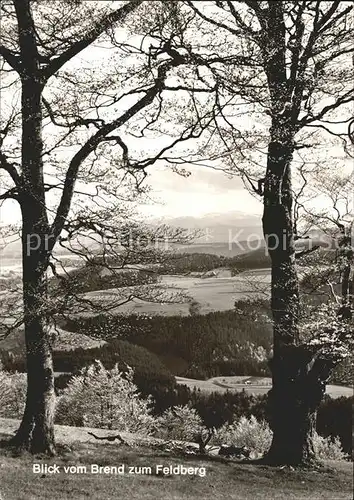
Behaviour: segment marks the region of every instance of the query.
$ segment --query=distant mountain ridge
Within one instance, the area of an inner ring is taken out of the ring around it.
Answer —
[[[177,246],[176,250],[180,253],[186,253],[190,254],[197,253],[208,254],[226,257],[234,257],[242,255],[249,252],[249,241],[240,241],[236,244],[234,241],[233,243],[223,242],[198,243],[187,245],[181,245]],[[260,239],[260,244],[259,248],[264,250],[264,241]]]
[[[144,222],[156,226],[165,224],[172,227],[200,231],[200,235],[191,243],[187,245],[176,245],[177,251],[189,253],[207,253],[229,257],[233,257],[244,253],[264,251],[264,243],[261,216],[239,212],[205,214],[200,217],[189,216],[156,218],[148,219]],[[6,245],[0,244],[0,267],[2,259],[21,259],[21,241],[17,240]],[[312,240],[298,240],[297,247],[303,246],[307,248],[309,241],[314,245],[332,247],[331,240],[319,231],[312,231],[310,235]],[[56,254],[61,256],[69,252],[57,245]]]
[[[194,242],[197,244],[205,244],[207,247],[209,243],[229,243],[230,240],[244,241],[248,239],[257,239],[262,238],[262,226],[261,217],[256,215],[239,212],[230,212],[226,213],[216,213],[206,214],[200,217],[187,216],[181,217],[169,217],[151,220],[152,224],[166,224],[172,227],[179,227],[192,230],[200,230],[200,237]]]
[[[261,219],[260,216],[250,215],[240,212],[229,212],[227,213],[216,213],[206,214],[200,217],[191,217],[193,216],[158,218],[148,219],[144,222],[154,225],[160,225],[165,224],[174,227],[179,227],[191,230],[200,230],[200,236],[194,243],[200,245],[206,250],[199,250],[203,253],[211,253],[215,255],[214,244],[222,246],[229,243],[230,240],[243,241],[253,237],[253,239],[262,237]],[[0,258],[7,259],[11,258],[16,259],[21,259],[21,241],[18,239],[5,244],[2,241],[0,245]],[[220,255],[230,256],[233,255],[238,255],[240,251],[229,252],[226,248],[222,248]],[[55,251],[60,255],[68,252],[58,246]],[[190,250],[185,251],[190,252]]]

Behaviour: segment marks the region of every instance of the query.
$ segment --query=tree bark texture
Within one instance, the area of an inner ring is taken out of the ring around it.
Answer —
[[[19,198],[22,214],[22,245],[23,293],[25,338],[27,357],[27,394],[25,410],[21,424],[12,442],[18,447],[26,449],[34,453],[55,454],[54,432],[54,413],[55,405],[54,378],[51,345],[48,330],[47,301],[47,281],[46,274],[50,253],[48,249],[50,232],[46,211],[42,155],[43,151],[41,97],[42,85],[34,70],[30,76],[25,70],[21,77],[22,87],[22,186]]]

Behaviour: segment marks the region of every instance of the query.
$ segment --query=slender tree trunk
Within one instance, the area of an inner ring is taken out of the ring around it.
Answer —
[[[343,227],[343,236],[340,242],[340,251],[339,255],[343,262],[343,267],[341,280],[342,282],[341,286],[342,304],[350,310],[350,308],[353,303],[353,286],[354,278],[353,263],[354,259],[353,250],[353,245],[352,238],[350,230],[352,228],[347,228]]]

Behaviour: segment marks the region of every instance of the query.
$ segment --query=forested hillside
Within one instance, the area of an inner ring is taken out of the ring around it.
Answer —
[[[239,301],[235,310],[211,313],[206,315],[178,316],[163,317],[159,316],[119,316],[109,317],[102,315],[90,318],[73,319],[65,323],[65,328],[71,331],[84,332],[92,337],[109,341],[119,338],[144,347],[159,356],[174,374],[189,376],[195,378],[207,378],[220,375],[268,375],[267,360],[271,347],[271,324],[269,320],[269,310],[265,302],[259,301],[257,309],[252,302]]]

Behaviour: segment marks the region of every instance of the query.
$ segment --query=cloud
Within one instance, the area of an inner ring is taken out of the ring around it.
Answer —
[[[191,166],[185,169],[191,173],[189,177],[184,177],[173,172],[171,168],[165,167],[152,169],[149,173],[148,180],[152,187],[154,192],[162,194],[163,191],[172,189],[175,192],[189,193],[192,192],[198,193],[202,192],[209,193],[224,193],[228,191],[242,190],[245,189],[242,181],[239,177],[235,176],[231,178],[224,173],[210,168],[204,167]]]
[[[182,216],[189,215],[198,217],[211,212],[222,213],[233,211],[261,214],[261,203],[252,196],[246,189],[241,179],[237,177],[230,178],[222,172],[206,168],[193,166],[189,177],[185,178],[175,173],[169,168],[155,168],[150,171],[147,181],[152,188],[151,197],[161,204],[146,204],[141,207],[143,213],[155,216]]]

